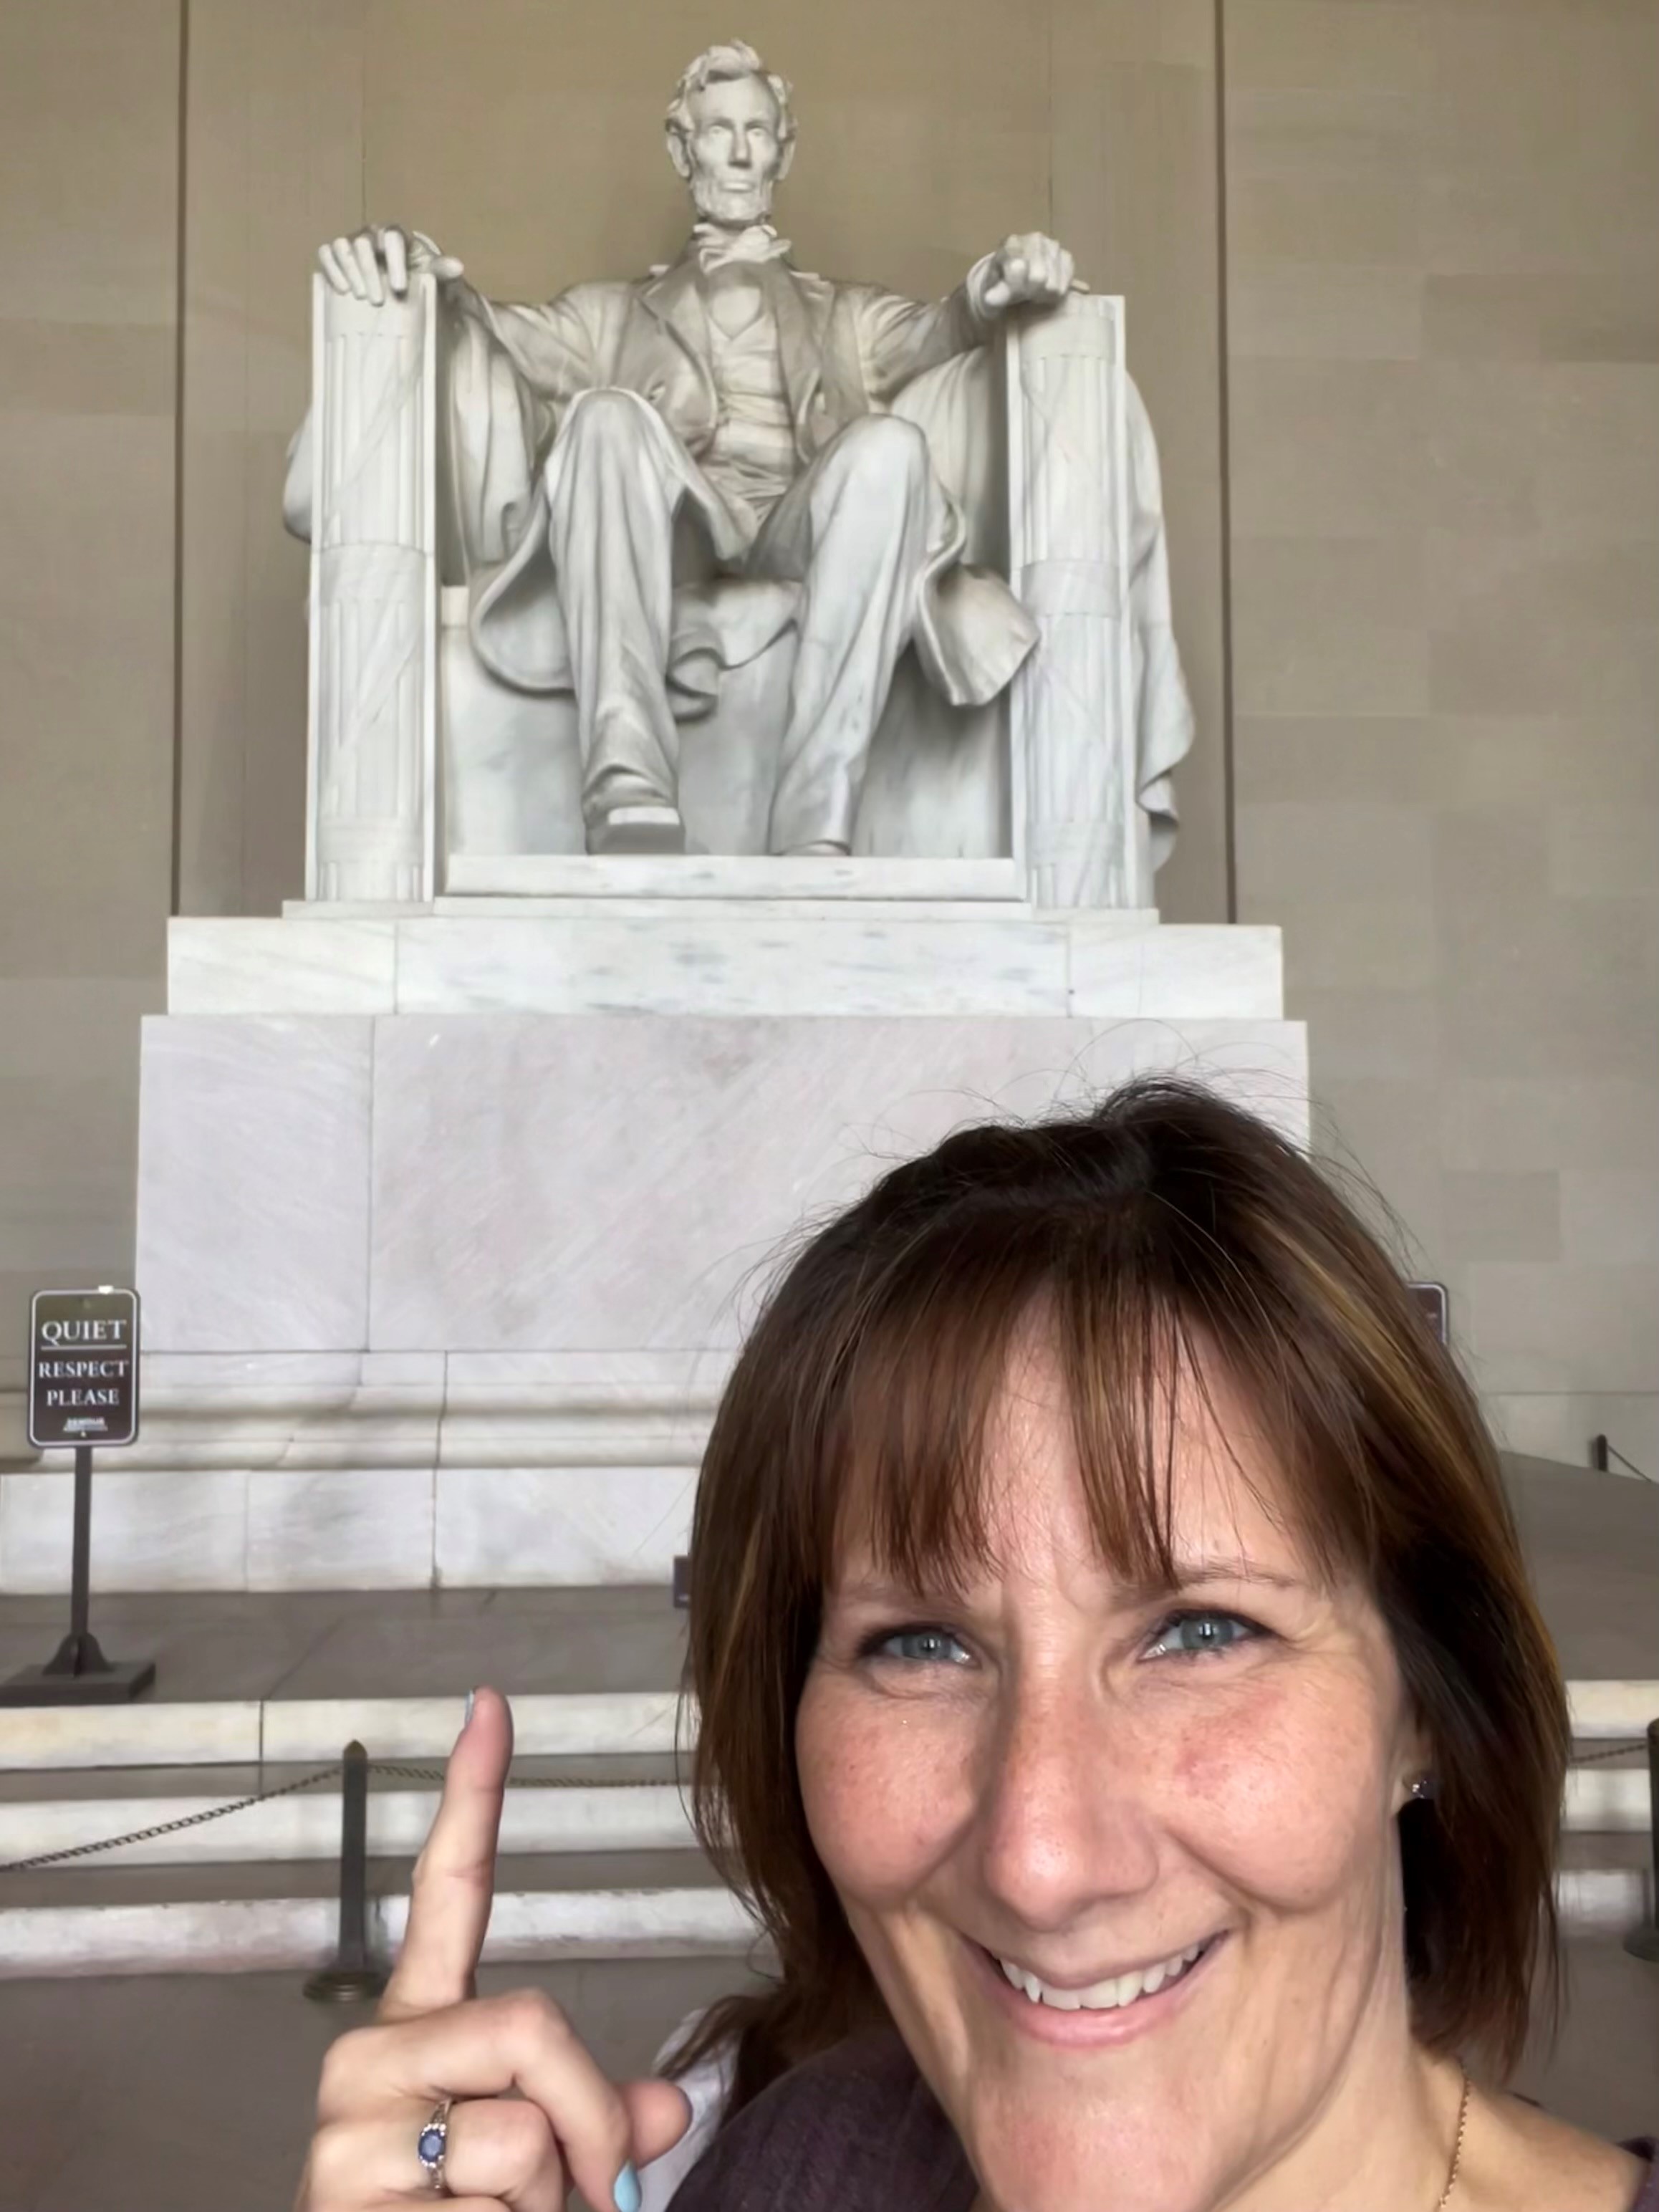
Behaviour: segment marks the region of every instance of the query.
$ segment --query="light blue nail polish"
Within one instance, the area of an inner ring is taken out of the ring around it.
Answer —
[[[617,2177],[613,2190],[613,2201],[617,2212],[638,2212],[641,2201],[641,2184],[632,2162],[623,2165]]]
[[[464,1716],[463,1732],[470,1723],[473,1716],[476,1700],[476,1692],[470,1690],[466,1696]]]

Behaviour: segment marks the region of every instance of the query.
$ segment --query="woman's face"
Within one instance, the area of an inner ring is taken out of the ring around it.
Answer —
[[[1095,1557],[1062,1387],[1048,1347],[1034,1338],[1016,1354],[990,1437],[991,1533],[997,1563],[957,1603],[886,1583],[866,1552],[843,1558],[796,1722],[799,1768],[810,1832],[901,2031],[962,2137],[988,2200],[1001,2212],[1097,2212],[1107,2176],[1115,2212],[1176,2212],[1285,2201],[1266,2176],[1288,2157],[1316,2201],[1327,2118],[1398,2082],[1408,2053],[1395,1814],[1422,1760],[1384,1625],[1363,1590],[1323,1587],[1273,1506],[1275,1477],[1242,1405],[1221,1383],[1182,1394],[1174,1469],[1174,1546],[1184,1585],[1176,1593],[1129,1588]]]

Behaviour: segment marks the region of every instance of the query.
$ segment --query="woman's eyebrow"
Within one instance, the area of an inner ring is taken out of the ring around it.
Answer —
[[[1135,1585],[1138,1589],[1154,1595],[1212,1582],[1234,1582],[1266,1584],[1276,1588],[1296,1589],[1307,1588],[1306,1578],[1300,1575],[1268,1567],[1240,1554],[1206,1553],[1176,1556],[1171,1579],[1156,1577]]]
[[[1158,1601],[1190,1588],[1213,1583],[1238,1583],[1301,1591],[1310,1587],[1307,1577],[1264,1565],[1241,1554],[1207,1553],[1176,1557],[1172,1576],[1124,1577],[1120,1587],[1127,1601],[1135,1604]],[[832,1586],[834,1597],[842,1603],[922,1604],[946,1601],[950,1593],[942,1586],[921,1589],[876,1572],[842,1579]]]
[[[842,1601],[915,1603],[943,1598],[945,1594],[943,1585],[932,1589],[921,1588],[878,1574],[839,1578],[826,1586],[826,1593]]]

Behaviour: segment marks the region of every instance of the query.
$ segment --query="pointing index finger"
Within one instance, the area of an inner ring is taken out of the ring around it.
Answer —
[[[415,1868],[405,1938],[380,2007],[381,2020],[395,2021],[459,2003],[470,1996],[490,1917],[501,1809],[514,1742],[511,1711],[500,1692],[481,1687],[450,1758],[439,1810]]]

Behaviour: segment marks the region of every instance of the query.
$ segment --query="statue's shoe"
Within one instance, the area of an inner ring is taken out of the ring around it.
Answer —
[[[588,825],[587,848],[591,854],[680,854],[685,850],[684,824],[676,809],[667,805],[639,804],[618,806]]]
[[[848,857],[850,848],[846,843],[836,841],[817,841],[789,848],[787,857]]]

